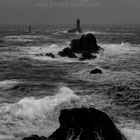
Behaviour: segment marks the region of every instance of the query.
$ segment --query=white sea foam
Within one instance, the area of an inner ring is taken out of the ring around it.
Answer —
[[[24,37],[20,36],[6,36],[4,39],[4,40],[9,41],[22,42],[31,42],[34,41],[30,38],[27,38],[26,36],[26,38],[23,36]]]
[[[21,83],[21,81],[13,80],[3,80],[5,81],[0,81],[0,88],[8,88],[12,87],[17,84],[20,83]]]
[[[33,97],[29,98],[27,97],[22,99],[18,102],[14,104],[8,104],[2,105],[4,106],[0,108],[0,114],[7,114],[7,113],[14,117],[18,118],[27,119],[35,119],[40,118],[45,119],[46,117],[46,113],[49,111],[54,109],[54,107],[62,103],[63,102],[67,101],[73,98],[78,98],[78,96],[76,96],[72,90],[67,87],[61,87],[56,95],[52,96],[47,96],[41,99],[36,99]]]
[[[137,45],[132,45],[131,43],[127,43],[126,41],[126,43],[122,42],[121,44],[101,44],[101,43],[98,45],[105,49],[105,51],[111,54],[111,55],[114,54],[121,54],[132,53],[130,54],[135,53],[140,53],[140,47],[138,46],[137,48]]]
[[[48,38],[45,36],[41,36],[27,35],[20,35],[18,36],[8,36],[4,37],[4,40],[9,41],[22,42],[31,42],[35,39],[40,38]]]
[[[81,34],[90,34],[88,33],[95,34],[108,34],[104,32],[91,31],[86,31]]]
[[[30,59],[35,59],[43,61],[53,61],[68,62],[75,62],[80,61],[76,58],[71,58],[65,57],[65,58],[58,55],[58,52],[63,50],[64,48],[68,47],[68,41],[67,44],[63,45],[64,44],[55,44],[49,45],[37,46],[39,47],[35,46],[33,46],[22,48],[24,47],[20,48],[24,50],[23,51],[27,53],[28,57],[32,58]],[[51,53],[55,55],[55,58],[52,58],[48,56],[46,56],[46,53]]]
[[[127,138],[127,140],[140,140],[140,130],[132,129],[125,127],[127,128],[123,128],[122,131],[125,135]]]

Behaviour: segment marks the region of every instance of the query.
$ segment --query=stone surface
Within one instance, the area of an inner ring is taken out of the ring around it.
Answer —
[[[86,60],[95,59],[96,57],[96,56],[89,53],[83,53],[81,58],[78,60],[82,61]]]
[[[72,51],[71,49],[67,47],[68,48],[66,48],[59,52],[59,55],[63,57],[76,58],[76,56]]]
[[[74,108],[72,109],[65,109],[60,112],[59,123],[60,123],[60,127],[51,135],[48,138],[44,137],[40,137],[37,135],[33,135],[27,138],[22,139],[25,140],[126,140],[126,138],[121,133],[107,114],[101,111],[94,108]]]
[[[49,140],[47,138],[43,136],[39,137],[38,135],[31,135],[33,136],[23,138],[23,140]]]
[[[70,44],[70,47],[65,48],[61,51],[58,54],[63,57],[67,57],[66,56],[70,58],[76,58],[76,53],[82,54],[82,57],[78,59],[82,61],[84,60],[91,59],[95,59],[96,57],[96,56],[92,54],[94,53],[99,53],[99,50],[102,48],[97,45],[96,37],[92,34],[88,34],[86,35],[82,35],[81,38],[72,40]]]
[[[51,53],[46,53],[46,56],[53,58],[55,58],[55,55]]]
[[[84,108],[79,108],[81,109],[76,108],[74,109],[68,109],[62,110],[59,118],[60,126],[49,138],[49,139],[58,140],[125,140],[125,138],[117,128],[113,122],[106,113],[103,112],[93,108],[88,108],[90,109]]]
[[[95,70],[91,70],[90,74],[102,74],[102,70],[101,70],[97,68],[93,69]]]
[[[76,39],[72,40],[70,44],[71,48],[71,50],[75,53],[91,53],[89,54],[94,53],[98,53],[100,49],[100,48],[97,44],[96,37],[92,34],[88,34],[86,35],[82,35],[80,39]]]

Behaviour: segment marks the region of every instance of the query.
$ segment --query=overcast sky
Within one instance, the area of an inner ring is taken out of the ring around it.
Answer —
[[[71,24],[76,20],[74,19],[80,18],[82,21],[82,23],[93,24],[140,24],[140,0],[0,0],[0,24],[4,24],[25,23],[61,23]]]

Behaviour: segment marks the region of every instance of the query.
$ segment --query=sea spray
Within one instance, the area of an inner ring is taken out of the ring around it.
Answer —
[[[49,111],[54,109],[54,107],[62,103],[63,102],[68,101],[74,98],[77,98],[78,100],[78,96],[76,96],[72,90],[67,87],[61,87],[56,95],[52,96],[47,96],[41,99],[36,99],[33,97],[29,97],[31,98],[26,97],[17,102],[18,103],[12,104],[7,104],[7,103],[2,106],[0,110],[0,115],[3,114],[7,114],[7,113],[13,117],[19,118],[22,119],[36,119],[40,118],[45,119],[46,117],[46,113]]]

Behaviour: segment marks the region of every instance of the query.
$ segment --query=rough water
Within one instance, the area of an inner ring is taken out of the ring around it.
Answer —
[[[132,140],[140,140],[140,25],[87,25],[83,26],[84,33],[80,34],[79,33],[73,34],[65,32],[73,26],[67,25],[34,25],[32,28],[32,33],[28,34],[28,26],[22,25],[15,25],[13,26],[0,26],[0,127],[0,140],[20,140],[24,137],[33,134],[48,136],[60,125],[58,123],[59,109],[84,106],[91,106],[102,110],[109,114],[109,115],[123,132]],[[88,33],[92,33],[96,36],[98,43],[105,50],[97,55],[97,59],[82,61],[82,62],[75,58],[60,57],[57,53],[67,46],[68,46],[70,41],[75,38],[79,38],[82,34],[86,34]],[[90,75],[90,71],[97,67],[103,70],[103,74]],[[50,58],[44,54],[50,52],[55,54],[57,58]],[[45,55],[40,56],[40,52]]]

